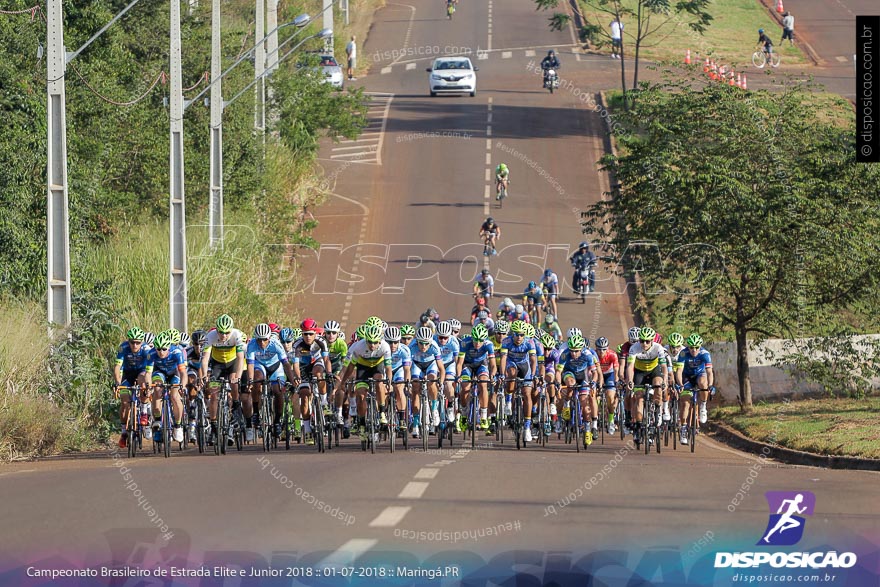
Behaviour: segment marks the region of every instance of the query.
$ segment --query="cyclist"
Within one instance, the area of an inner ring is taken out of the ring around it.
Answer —
[[[691,402],[684,399],[690,400],[695,386],[699,389],[699,422],[702,424],[706,423],[708,414],[706,404],[709,393],[715,393],[713,372],[710,353],[702,347],[704,341],[698,333],[693,333],[685,340],[687,348],[679,353],[675,364],[677,368],[675,373],[676,383],[682,397],[680,404],[680,415],[684,424],[689,416]],[[686,428],[683,427],[682,442],[686,440]]]
[[[662,395],[668,376],[667,362],[665,349],[654,340],[657,333],[651,327],[642,327],[639,332],[639,341],[630,347],[626,362],[626,380],[628,388],[634,392],[635,410],[635,421],[637,425],[643,421],[643,401],[648,400],[644,396],[644,386],[649,383],[654,388],[653,401],[660,409]],[[656,426],[662,425],[661,410],[658,410]],[[638,434],[640,430],[636,430],[633,434]]]
[[[210,331],[205,338],[205,347],[202,354],[201,375],[203,380],[224,378],[230,383],[232,400],[233,415],[243,428],[242,404],[239,393],[239,384],[244,368],[244,352],[245,348],[244,335],[240,330],[234,328],[233,319],[227,314],[223,314],[217,319],[216,328]],[[212,436],[216,435],[218,400],[217,386],[208,385],[208,391],[209,413],[212,427]]]
[[[519,320],[524,322],[528,324],[532,321],[529,315],[522,304],[516,305],[513,313],[511,317],[513,321]]]
[[[393,326],[386,329],[384,339],[389,346],[391,354],[392,386],[394,395],[396,399],[396,408],[398,415],[399,428],[398,432],[407,433],[408,416],[407,411],[407,398],[404,390],[405,384],[411,380],[411,354],[408,346],[401,344],[401,329]]]
[[[496,176],[496,200],[501,200],[501,188],[504,186],[505,192],[509,194],[509,186],[510,180],[509,175],[510,175],[508,166],[501,162],[496,168],[495,172]]]
[[[332,376],[332,365],[329,358],[329,349],[326,341],[322,336],[318,336],[316,331],[318,324],[314,319],[306,318],[300,325],[302,332],[301,337],[293,343],[293,352],[297,359],[293,364],[293,370],[296,380],[300,381],[298,391],[300,402],[302,431],[307,440],[308,444],[314,444],[315,440],[311,435],[311,400],[312,388],[309,380],[313,378],[317,380],[318,391],[321,396],[321,402],[326,412],[328,408],[326,397],[326,385],[325,372]]]
[[[383,339],[382,326],[372,323],[361,327],[362,338],[348,348],[347,365],[340,381],[340,387],[344,387],[351,374],[355,373],[355,390],[358,421],[355,425],[355,432],[362,431],[362,440],[366,440],[366,393],[368,389],[367,379],[372,379],[376,381],[377,398],[381,397],[384,405],[385,390],[385,383],[393,380],[391,367],[392,363],[390,346]]]
[[[530,281],[523,294],[523,305],[529,318],[528,323],[540,324],[541,320],[541,314],[544,304],[544,295],[543,288],[534,281]],[[532,317],[534,311],[534,320]]]
[[[493,330],[495,325],[495,321],[490,317],[488,311],[484,310],[479,312],[472,322],[472,327],[478,324],[483,324],[489,331]]]
[[[476,301],[479,297],[483,297],[487,300],[492,297],[494,288],[494,280],[488,268],[483,268],[476,280],[473,287],[473,293]]]
[[[502,342],[501,351],[501,371],[507,382],[509,394],[513,394],[518,378],[523,380],[522,384],[524,417],[524,438],[527,443],[532,441],[531,425],[532,397],[531,393],[534,376],[537,370],[537,351],[533,340],[526,337],[528,324],[520,320],[516,320],[511,325],[510,329],[511,335]]]
[[[496,371],[495,352],[494,345],[489,339],[489,331],[483,324],[479,324],[472,329],[470,336],[464,339],[458,354],[455,374],[461,381],[460,405],[462,414],[469,414],[471,394],[471,387],[474,380],[484,382],[478,384],[479,412],[479,427],[484,430],[489,430],[488,409],[488,398],[489,382],[495,377]]]
[[[557,300],[559,288],[558,276],[550,268],[546,268],[543,274],[542,281],[542,285],[546,293],[549,306],[549,310],[554,316],[558,314]]]
[[[348,349],[344,336],[342,336],[339,323],[333,320],[328,320],[323,326],[324,334],[323,336],[328,346],[328,357],[330,361],[332,377],[334,384],[334,405],[336,409],[337,425],[344,425],[344,420],[342,412],[344,400],[344,390],[338,385],[343,368]]]
[[[559,379],[559,375],[556,368],[558,364],[561,353],[557,347],[557,340],[548,332],[541,333],[541,340],[544,351],[544,382],[548,392],[549,406],[549,412],[551,423],[554,427],[556,432],[561,432],[561,424],[558,418],[558,405],[557,407],[558,396],[557,392],[560,383]]]
[[[543,81],[546,85],[548,78],[548,69],[558,69],[562,66],[559,60],[556,56],[555,51],[551,49],[542,61],[541,63],[541,67],[543,71]]]
[[[514,321],[513,314],[515,310],[516,305],[510,297],[506,297],[499,306],[496,316],[498,320],[504,320],[510,322]]]
[[[491,248],[491,255],[497,255],[497,239],[500,238],[500,226],[496,224],[492,217],[488,217],[481,226],[479,235],[484,241],[488,238],[488,243]],[[490,254],[484,248],[484,255]]]
[[[199,372],[202,359],[202,348],[205,338],[205,333],[201,330],[197,330],[192,333],[189,341],[189,345],[186,349],[187,373],[187,385],[190,411],[189,440],[194,443],[196,442],[196,415],[194,409],[194,401],[198,394]]]
[[[142,412],[139,416],[141,425],[146,427],[149,423],[149,409],[145,387],[146,375],[145,371],[148,352],[143,344],[145,332],[138,327],[132,327],[126,332],[127,340],[121,343],[118,350],[113,373],[116,387],[140,387],[141,400],[143,405]],[[131,404],[131,389],[117,390],[117,394],[120,399],[120,408],[121,434],[118,444],[120,448],[126,448],[128,437],[127,426]]]
[[[616,375],[616,380],[622,382],[626,382],[626,364],[629,353],[629,349],[638,342],[639,333],[641,329],[637,326],[633,326],[628,330],[627,337],[627,341],[618,346],[617,352],[618,356],[618,367]],[[624,421],[625,434],[631,434],[631,412],[632,394],[624,391],[625,423]]]
[[[666,390],[664,394],[663,409],[663,417],[664,421],[671,421],[671,416],[669,409],[669,402],[671,395],[675,390],[675,377],[674,372],[677,368],[675,362],[680,353],[684,348],[684,336],[677,332],[672,332],[668,338],[669,344],[665,347],[667,352],[668,362],[668,378]]]
[[[569,260],[574,269],[573,280],[574,292],[579,293],[580,289],[579,274],[583,268],[587,270],[589,277],[589,292],[594,291],[595,285],[595,278],[593,269],[597,262],[596,255],[590,250],[589,243],[584,241],[579,244],[578,249],[570,258]]]
[[[765,33],[764,29],[758,29],[759,38],[756,44],[756,50],[763,46],[763,51],[765,55],[767,62],[770,62],[773,51],[773,43],[769,36]]]
[[[452,328],[452,336],[459,340],[459,334],[462,327],[462,323],[458,320],[453,318],[449,320],[449,322]]]
[[[145,370],[146,378],[150,380],[155,390],[153,394],[154,434],[153,441],[162,442],[162,436],[160,426],[160,422],[162,415],[164,394],[160,391],[160,386],[166,384],[172,386],[169,391],[169,395],[172,405],[173,421],[173,439],[177,442],[183,442],[183,431],[181,423],[183,406],[180,395],[180,384],[186,377],[186,362],[182,351],[173,344],[171,335],[167,331],[157,335],[154,341],[154,347],[147,356]]]
[[[439,411],[436,409],[439,386],[443,386],[445,381],[445,367],[443,363],[440,348],[433,338],[433,333],[429,328],[423,327],[418,329],[415,339],[410,346],[412,362],[413,398],[413,437],[418,439],[421,422],[420,414],[422,385],[425,385],[432,409],[432,429],[440,423]]]
[[[440,347],[441,355],[445,370],[445,397],[449,399],[449,406],[454,405],[454,382],[456,375],[456,363],[460,350],[460,342],[452,335],[452,324],[448,321],[444,321],[439,323],[434,339]],[[432,401],[432,411],[436,409]],[[439,422],[435,426],[439,425]]]
[[[547,313],[544,318],[543,328],[548,334],[558,342],[562,341],[562,332],[561,327],[556,319],[554,314]]]
[[[472,307],[471,316],[471,322],[473,323],[477,315],[482,311],[488,311],[486,304],[486,299],[481,296],[477,296],[475,305]]]
[[[619,366],[619,361],[617,353],[609,348],[609,340],[605,337],[600,337],[596,340],[595,347],[598,359],[599,373],[602,378],[602,388],[606,395],[606,402],[608,418],[607,433],[613,435],[616,430],[614,418],[616,411],[618,399],[616,393],[616,372]]]
[[[260,384],[268,379],[272,396],[274,400],[274,419],[272,423],[276,439],[280,438],[282,426],[280,421],[283,411],[284,400],[282,394],[282,387],[286,381],[293,381],[295,376],[286,352],[278,339],[271,339],[272,334],[270,324],[262,323],[255,326],[253,338],[249,342],[246,349],[246,358],[248,378],[252,388],[251,393],[257,414],[258,415],[261,398]],[[253,440],[253,429],[248,427],[249,439]]]
[[[566,344],[567,348],[561,354],[556,369],[561,376],[561,380],[565,388],[563,392],[563,419],[567,420],[575,416],[571,411],[569,404],[576,385],[580,399],[581,414],[584,424],[584,442],[590,444],[598,431],[597,406],[595,395],[590,393],[597,384],[597,372],[595,359],[587,346],[586,341],[581,334],[574,334],[568,338]],[[591,422],[588,430],[587,422]]]

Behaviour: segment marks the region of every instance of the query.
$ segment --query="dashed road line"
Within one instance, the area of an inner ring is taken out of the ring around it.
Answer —
[[[502,57],[502,59],[508,59],[512,57],[512,52],[510,51],[503,51],[501,55]]]
[[[429,483],[425,482],[417,482],[411,481],[406,485],[397,497],[400,499],[417,499],[421,497],[429,486]]]
[[[414,477],[416,479],[434,479],[437,475],[439,473],[439,469],[435,468],[430,468],[426,467],[419,470]]]
[[[369,525],[369,527],[393,527],[400,523],[404,517],[413,507],[408,506],[389,506],[378,515]]]
[[[535,57],[536,54],[535,50],[530,49],[525,51],[525,56],[528,57]]]
[[[398,6],[402,6],[410,9],[411,13],[408,25],[403,44],[403,49],[407,48],[409,44],[411,36],[416,10],[414,6],[404,4],[390,3],[393,5]],[[396,59],[391,62],[392,65],[398,62],[407,52],[404,50]]]

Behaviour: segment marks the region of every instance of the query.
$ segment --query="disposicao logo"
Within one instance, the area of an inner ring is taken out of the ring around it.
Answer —
[[[768,523],[757,545],[774,547],[795,545],[802,539],[806,522],[805,516],[812,516],[815,509],[816,499],[813,493],[806,491],[770,491],[765,494],[770,511]],[[772,568],[850,568],[857,563],[857,556],[851,552],[822,552],[716,552],[714,568],[756,568],[768,563]]]

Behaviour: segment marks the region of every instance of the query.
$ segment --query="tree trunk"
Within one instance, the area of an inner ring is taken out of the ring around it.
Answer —
[[[625,71],[624,45],[623,42],[622,31],[621,33],[620,60],[621,72],[621,77],[622,99],[625,111],[629,111],[629,107],[627,97],[627,93]]]
[[[739,397],[743,411],[749,411],[752,407],[752,399],[749,375],[748,346],[747,334],[745,330],[746,326],[744,323],[737,323],[735,327],[736,336],[737,370],[739,386]]]
[[[634,60],[634,75],[632,89],[637,90],[638,78],[640,44],[642,37],[641,25],[642,23],[642,1],[639,1],[638,5],[637,20],[637,25],[638,25],[635,45]]]

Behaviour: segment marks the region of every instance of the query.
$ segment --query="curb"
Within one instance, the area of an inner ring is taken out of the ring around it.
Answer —
[[[766,455],[771,458],[789,464],[836,469],[880,471],[880,459],[870,459],[846,456],[822,455],[795,450],[769,444],[749,438],[725,424],[717,422],[709,422],[706,426],[713,432],[718,439],[733,447],[747,452]]]

